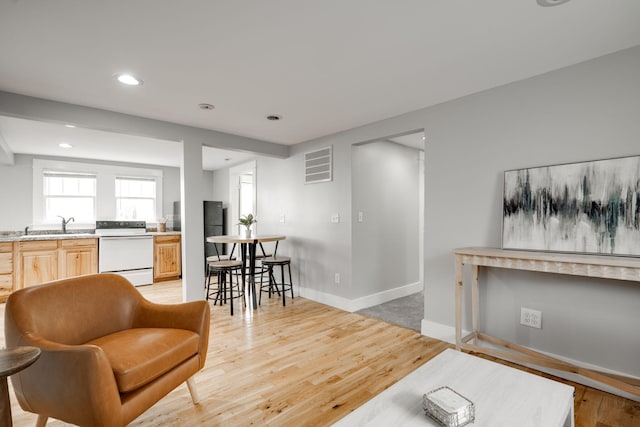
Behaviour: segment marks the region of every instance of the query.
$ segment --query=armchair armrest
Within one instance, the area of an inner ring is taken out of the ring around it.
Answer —
[[[197,333],[200,337],[200,341],[198,351],[201,357],[200,367],[204,366],[208,346],[210,322],[210,309],[209,304],[205,301],[195,301],[177,304],[158,304],[142,299],[135,313],[132,327],[137,328],[141,327],[170,328],[189,330]]]
[[[195,301],[177,304],[158,304],[143,300],[139,305],[136,311],[133,322],[133,327],[152,327],[186,329],[201,334],[208,331],[210,311],[209,306],[206,301]]]
[[[32,366],[12,377],[16,395],[25,409],[34,412],[52,417],[69,419],[71,413],[78,417],[72,423],[82,425],[107,425],[118,424],[118,420],[114,420],[121,412],[121,404],[117,386],[110,363],[102,349],[93,345],[65,345],[30,335],[22,336],[23,343],[41,348],[40,357]],[[74,408],[85,408],[80,412],[67,407],[68,402],[74,402]]]

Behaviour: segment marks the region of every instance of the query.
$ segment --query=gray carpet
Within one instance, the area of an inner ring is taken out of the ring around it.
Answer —
[[[420,292],[411,295],[393,300],[382,304],[357,311],[357,313],[361,314],[405,327],[421,332],[421,323],[424,313],[424,293]]]

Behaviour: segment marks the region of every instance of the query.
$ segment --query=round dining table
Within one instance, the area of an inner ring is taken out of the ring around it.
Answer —
[[[242,256],[243,269],[242,267],[243,287],[249,292],[253,309],[257,309],[257,302],[255,280],[255,270],[257,250],[258,244],[269,242],[278,242],[287,238],[283,235],[258,235],[248,237],[240,235],[228,235],[208,236],[206,239],[207,242],[240,245],[240,252]],[[249,266],[248,281],[248,285],[245,280],[245,273],[248,262]]]

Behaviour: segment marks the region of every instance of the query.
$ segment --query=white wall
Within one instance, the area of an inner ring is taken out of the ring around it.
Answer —
[[[419,158],[419,150],[386,141],[378,141],[370,143],[352,146],[352,209],[353,215],[352,238],[352,266],[353,288],[360,290],[360,296],[384,292],[407,286],[416,285],[411,287],[421,289],[419,281],[419,196],[418,192]],[[357,218],[360,211],[363,215],[362,222]]]
[[[0,208],[0,231],[20,231],[32,223],[33,209],[32,187],[33,175],[32,156],[14,155],[14,165],[0,165],[0,199],[2,202],[2,208]]]
[[[118,166],[124,166],[159,169],[163,171],[163,216],[173,216],[173,201],[180,200],[180,183],[179,168],[110,162],[94,160],[39,156],[16,154],[14,165],[0,165],[0,198],[3,202],[5,208],[0,210],[0,231],[18,231],[23,230],[25,226],[32,224],[33,210],[32,188],[33,184],[33,165],[32,160],[36,158],[45,159],[53,159],[67,161],[76,161],[85,163],[108,164]],[[204,196],[213,194],[213,173],[205,170],[206,179],[203,181],[207,183],[201,190]]]
[[[298,281],[306,296],[347,309],[368,290],[352,280],[351,237],[351,145],[424,128],[427,139],[425,154],[425,321],[451,328],[454,323],[454,292],[453,249],[466,246],[501,246],[501,204],[503,171],[512,169],[640,154],[640,46],[557,71],[292,147],[291,158],[286,160],[260,159],[258,165],[259,205],[262,232],[283,232],[290,237],[282,247],[293,253],[300,270]],[[640,341],[637,326],[640,310],[639,287],[631,283],[518,272],[491,271],[482,275],[481,327],[488,332],[524,345],[640,377]],[[303,185],[303,152],[333,144],[334,158],[334,179],[330,183]],[[543,310],[543,330],[534,330],[518,325],[520,305]],[[340,224],[330,224],[331,213],[341,213]],[[333,284],[334,272],[341,272],[342,283]],[[286,224],[277,223],[280,212],[286,214]],[[464,328],[470,328],[467,311]]]

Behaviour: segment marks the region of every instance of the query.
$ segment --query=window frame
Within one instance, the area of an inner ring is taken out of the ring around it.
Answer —
[[[48,223],[58,222],[58,219],[46,221],[46,209],[48,198],[63,198],[67,199],[82,198],[90,198],[92,201],[92,210],[94,214],[96,213],[97,197],[97,174],[54,171],[46,169],[42,171],[42,178],[43,190],[42,194],[43,200],[43,207],[42,212],[43,222],[50,222]],[[79,177],[90,178],[93,180],[93,193],[90,195],[87,194],[83,195],[73,195],[45,193],[48,186],[44,185],[46,178],[55,178],[53,177],[76,178],[81,178]]]
[[[44,172],[76,173],[96,175],[96,204],[95,208],[96,220],[116,220],[115,178],[124,176],[133,178],[152,179],[156,182],[156,201],[155,212],[156,218],[162,218],[163,196],[163,171],[160,169],[124,166],[118,165],[87,163],[57,160],[33,159],[33,206],[32,225],[50,226],[59,223],[45,220]],[[95,222],[73,223],[76,228],[95,228]]]
[[[157,213],[157,184],[155,179],[149,177],[133,176],[127,176],[119,175],[115,177],[114,184],[114,188],[116,208],[116,220],[126,220],[119,216],[118,207],[118,201],[127,200],[153,200],[154,208],[156,213],[154,219],[155,221],[158,217]],[[118,180],[126,180],[137,181],[154,182],[155,185],[154,190],[155,194],[153,198],[145,196],[118,196],[117,191],[117,184]]]

